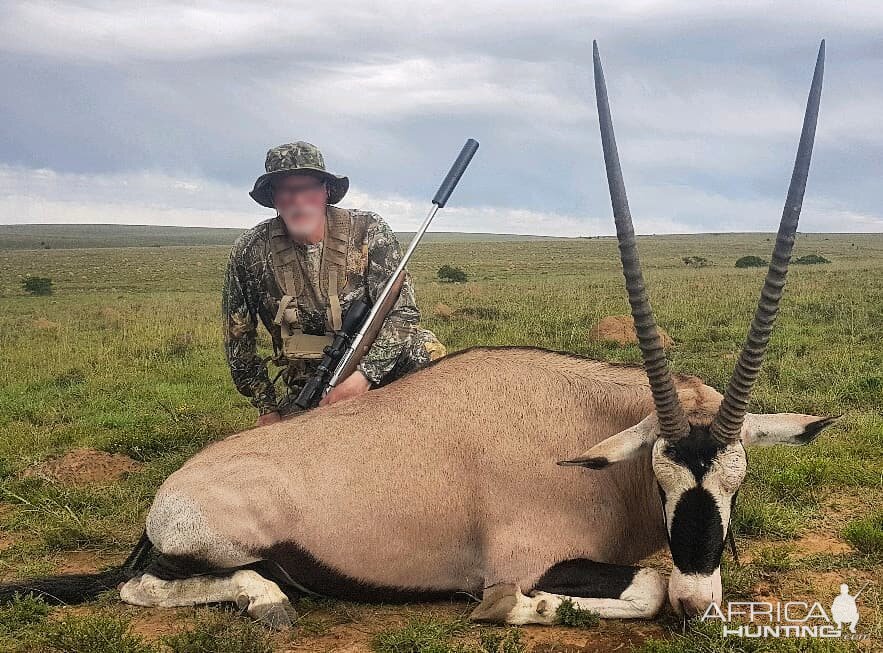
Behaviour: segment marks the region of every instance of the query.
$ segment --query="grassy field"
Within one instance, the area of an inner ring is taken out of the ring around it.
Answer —
[[[795,254],[821,254],[833,262],[825,265],[792,266],[785,298],[753,404],[754,411],[792,411],[844,417],[809,448],[753,451],[734,522],[743,565],[726,562],[724,584],[727,596],[817,600],[827,607],[843,581],[855,589],[872,580],[860,599],[862,643],[800,643],[723,641],[707,628],[684,628],[671,617],[635,622],[603,621],[587,630],[574,627],[503,629],[472,626],[463,620],[471,607],[466,603],[397,607],[302,601],[302,619],[292,633],[270,635],[246,619],[214,609],[148,610],[120,605],[113,593],[84,606],[57,609],[27,598],[0,609],[0,651],[378,651],[382,653],[480,651],[497,653],[632,650],[645,651],[873,650],[883,646],[883,415],[883,235],[800,235]],[[222,352],[218,301],[228,245],[163,246],[151,240],[148,247],[19,250],[0,246],[0,576],[5,580],[61,572],[89,572],[121,562],[139,533],[154,490],[165,476],[206,443],[252,425],[256,414],[231,385]],[[468,239],[438,238],[421,248],[412,266],[425,323],[453,350],[480,344],[535,345],[611,360],[639,361],[638,349],[589,340],[589,330],[602,316],[628,312],[614,239],[501,239],[473,236]],[[769,256],[772,237],[762,234],[643,237],[639,243],[657,319],[676,341],[670,353],[675,369],[696,374],[720,390],[728,378],[754,308],[765,271],[733,267],[739,255]],[[130,471],[117,481],[97,475],[91,483],[76,482],[84,460]],[[42,297],[27,296],[21,285],[27,275],[52,277],[55,293]],[[462,267],[470,277],[465,284],[440,283],[434,273],[445,263]],[[682,263],[682,256],[705,256],[713,265],[693,270]],[[85,448],[115,456],[79,452],[65,472],[63,454]],[[670,563],[663,554],[650,562],[665,567]],[[18,234],[25,246],[37,236]],[[164,242],[182,243],[166,232]]]

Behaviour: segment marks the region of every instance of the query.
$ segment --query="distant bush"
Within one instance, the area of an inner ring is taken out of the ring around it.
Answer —
[[[437,275],[440,280],[459,283],[467,281],[467,273],[460,268],[445,264],[438,269]]]
[[[810,254],[805,256],[794,259],[792,262],[796,264],[803,264],[807,265],[818,264],[827,264],[832,262],[821,255],[814,254]]]
[[[749,255],[751,256],[744,256],[738,259],[735,263],[735,267],[739,268],[762,267],[767,267],[768,262],[757,256]]]
[[[699,256],[689,256],[681,258],[686,266],[691,267],[698,268],[705,267],[712,264],[709,260],[703,257]]]
[[[51,278],[43,277],[29,276],[22,281],[23,289],[30,294],[36,296],[40,296],[51,295],[53,291]]]

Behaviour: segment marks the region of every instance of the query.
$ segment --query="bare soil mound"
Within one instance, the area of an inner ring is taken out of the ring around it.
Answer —
[[[43,330],[57,330],[60,325],[56,322],[51,321],[44,317],[41,317],[33,321],[33,325],[36,329]]]
[[[73,450],[61,457],[39,463],[24,472],[22,476],[40,477],[67,484],[75,485],[100,484],[119,480],[129,473],[141,470],[142,464],[122,454],[114,454],[92,449],[83,448]]]
[[[437,303],[433,310],[433,315],[440,318],[445,319],[450,319],[454,315],[454,311],[451,307],[446,304],[442,303]]]
[[[622,345],[637,344],[638,341],[633,318],[627,315],[604,316],[589,332],[589,338],[595,341],[612,342]],[[664,347],[668,348],[674,344],[673,340],[665,330],[657,326]]]

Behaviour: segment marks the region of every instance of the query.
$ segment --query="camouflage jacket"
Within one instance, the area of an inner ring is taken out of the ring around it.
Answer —
[[[271,226],[278,217],[263,222],[240,236],[233,245],[226,272],[222,300],[226,354],[233,380],[239,392],[249,397],[262,414],[276,410],[277,400],[274,386],[270,379],[266,361],[258,355],[256,335],[259,320],[271,335],[274,351],[278,354],[282,345],[280,329],[274,322],[283,293],[274,273],[269,242]],[[396,236],[379,215],[367,211],[347,210],[352,219],[346,283],[339,297],[344,314],[353,301],[363,298],[367,294],[374,302],[401,259],[401,252]],[[406,277],[399,299],[388,315],[374,344],[360,363],[359,370],[376,385],[392,368],[419,321],[419,314],[410,277]],[[318,335],[325,333],[328,298],[317,288],[318,274],[310,274],[306,284],[313,291],[305,294],[297,302],[304,332]],[[303,270],[318,270],[317,255],[321,248],[295,244],[295,252],[304,258]],[[307,368],[314,367],[317,361],[302,362]],[[303,374],[309,374],[311,369],[303,369]]]

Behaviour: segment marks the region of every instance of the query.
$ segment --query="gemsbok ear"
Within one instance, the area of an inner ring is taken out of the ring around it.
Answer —
[[[770,446],[781,444],[800,446],[812,442],[824,428],[836,421],[840,417],[821,417],[793,413],[755,414],[747,413],[743,429],[743,441],[746,446]]]
[[[630,459],[640,453],[644,448],[653,444],[658,436],[658,420],[656,414],[652,413],[636,425],[609,437],[597,444],[581,455],[576,458],[557,462],[562,466],[580,466],[592,469],[602,469],[612,464]]]

